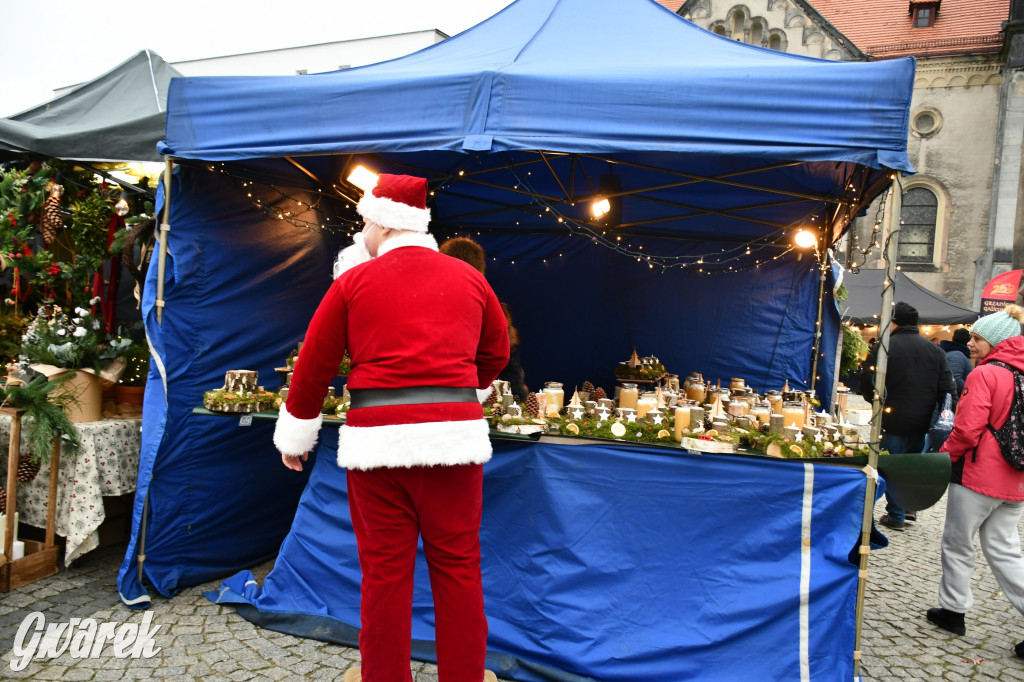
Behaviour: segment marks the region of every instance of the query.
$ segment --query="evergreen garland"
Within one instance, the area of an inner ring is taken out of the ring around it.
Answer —
[[[54,395],[53,391],[74,375],[70,374],[49,381],[44,377],[37,377],[26,385],[0,387],[0,404],[7,405],[26,410],[25,433],[30,452],[29,461],[36,463],[48,460],[52,450],[54,438],[60,438],[68,455],[77,456],[81,451],[82,445],[78,431],[65,412],[65,407],[75,399],[68,395]]]

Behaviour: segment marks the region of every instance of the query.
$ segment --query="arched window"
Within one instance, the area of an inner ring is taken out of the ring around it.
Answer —
[[[750,41],[751,45],[761,46],[763,41],[763,28],[761,22],[752,22],[751,26]]]
[[[735,40],[742,40],[744,36],[745,20],[743,13],[736,11],[733,17],[732,38]]]
[[[898,239],[898,262],[915,263],[932,263],[934,259],[936,224],[938,216],[938,197],[927,187],[913,187],[903,194],[901,218],[902,224]]]

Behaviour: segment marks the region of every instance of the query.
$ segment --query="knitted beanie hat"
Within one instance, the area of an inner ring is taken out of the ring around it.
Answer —
[[[981,337],[994,347],[999,343],[1009,338],[1022,335],[1021,328],[1021,323],[1024,319],[1024,309],[1017,305],[1009,305],[999,312],[988,315],[977,320],[971,327],[971,333]]]
[[[908,325],[913,326],[918,324],[919,316],[917,309],[905,302],[901,301],[895,304],[893,313],[892,322],[899,326]]]
[[[954,331],[952,337],[952,341],[959,344],[966,345],[970,340],[970,333],[968,329],[964,328],[959,328]]]

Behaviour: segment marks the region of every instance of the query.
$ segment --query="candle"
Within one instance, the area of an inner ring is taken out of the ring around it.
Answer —
[[[619,393],[619,407],[626,408],[636,408],[639,394],[637,385],[633,383],[623,383]]]
[[[782,414],[783,400],[781,392],[777,391],[768,391],[767,396],[773,414]]]
[[[556,382],[546,382],[543,391],[548,397],[548,403],[549,405],[553,403],[557,405],[557,410],[560,411],[564,405],[564,392],[562,383]]]
[[[682,429],[688,427],[690,423],[690,412],[691,408],[688,406],[680,406],[675,408],[674,437],[677,443],[682,441]]]
[[[799,429],[803,427],[805,423],[805,415],[803,403],[793,401],[785,403],[782,408],[782,414],[784,418],[784,423],[786,427],[796,427]]]
[[[749,412],[751,416],[753,416],[759,421],[767,424],[769,421],[771,413],[771,405],[767,402],[755,402],[750,408]]]
[[[656,395],[653,393],[646,392],[636,400],[635,407],[638,418],[643,418],[650,410],[658,409],[658,401]],[[620,398],[620,405],[621,403],[621,396]]]
[[[704,402],[706,397],[706,388],[704,383],[700,381],[694,380],[686,386],[686,398],[695,401],[699,404]]]

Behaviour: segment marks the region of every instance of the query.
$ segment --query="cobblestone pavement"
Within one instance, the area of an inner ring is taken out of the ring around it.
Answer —
[[[167,679],[268,680],[337,679],[360,658],[357,650],[259,629],[239,616],[232,607],[212,605],[200,593],[219,586],[219,581],[187,589],[169,601],[156,596],[150,610],[153,626],[163,626],[154,639],[160,653],[149,659],[118,659],[109,655],[96,659],[75,659],[66,653],[54,659],[32,662],[19,673],[10,668],[16,631],[28,613],[40,610],[49,622],[69,622],[73,617],[119,622],[140,622],[145,612],[134,612],[121,605],[116,594],[116,572],[125,552],[122,544],[87,554],[69,570],[0,596],[0,678],[71,680]],[[954,637],[925,621],[924,612],[936,604],[940,542],[945,505],[944,499],[901,532],[890,531],[890,547],[870,554],[862,644],[862,676],[864,680],[1024,681],[1024,661],[1015,657],[1011,647],[1024,637],[1024,620],[1002,595],[979,550],[974,582],[976,605],[968,615],[966,637]],[[414,682],[437,682],[436,666],[412,662]],[[253,569],[259,581],[271,569],[272,561]]]

